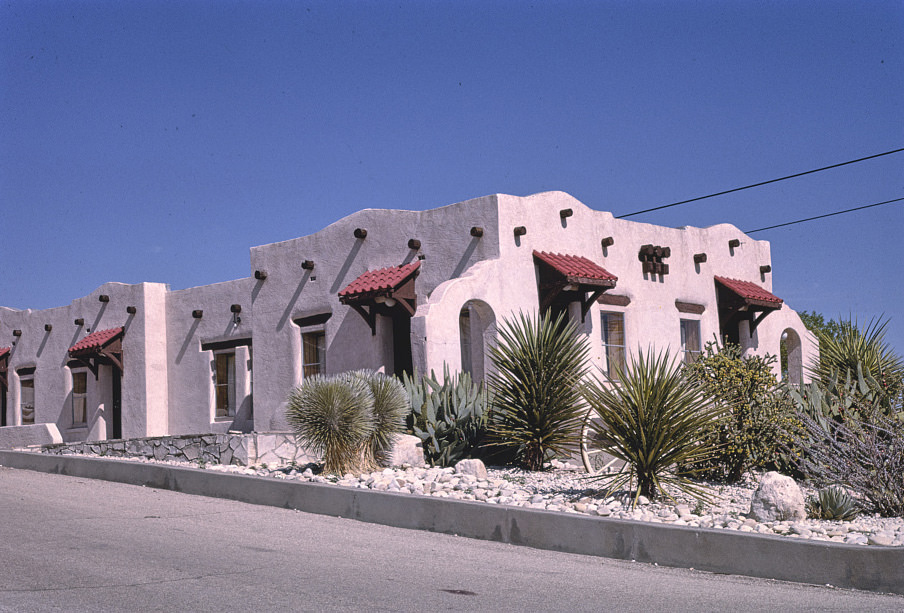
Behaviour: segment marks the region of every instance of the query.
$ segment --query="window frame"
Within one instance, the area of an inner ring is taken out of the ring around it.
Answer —
[[[71,424],[73,428],[78,428],[87,427],[87,408],[88,392],[87,394],[88,383],[87,370],[77,370],[71,372],[72,384],[71,401],[70,405],[71,411]],[[83,418],[80,422],[76,420],[76,405],[78,400],[82,400],[82,408]],[[76,392],[76,378],[84,378],[84,392]]]
[[[237,409],[237,398],[236,394],[237,388],[236,355],[235,347],[231,348],[214,350],[212,358],[213,364],[213,417],[215,421],[231,420],[235,417]],[[226,382],[220,382],[219,360],[223,356],[231,359],[227,364]],[[220,414],[220,388],[225,388],[226,398],[225,414]]]
[[[325,327],[321,325],[301,328],[300,332],[301,340],[301,367],[302,381],[310,376],[318,374],[326,374],[326,334]],[[314,344],[316,354],[316,361],[308,362],[306,348],[308,345],[307,340],[310,336],[320,340]],[[309,372],[309,368],[317,367],[315,372]]]
[[[699,360],[702,355],[702,329],[701,322],[699,319],[679,318],[680,338],[680,344],[682,356],[682,362],[686,365],[690,365]],[[688,324],[693,324],[696,329],[696,349],[688,349],[688,334],[686,328]]]
[[[20,425],[32,425],[36,423],[36,389],[34,371],[33,369],[28,369],[28,372],[22,372],[18,373],[19,383],[19,419]],[[26,421],[25,416],[25,389],[30,389],[31,403],[31,415],[30,420]],[[30,385],[24,385],[27,381]]]
[[[614,381],[618,380],[612,367],[614,362],[618,362],[622,370],[626,368],[627,353],[627,338],[625,320],[625,311],[602,310],[601,308],[600,313],[601,337],[603,352],[606,362],[604,371],[610,380]],[[610,341],[610,328],[606,319],[613,316],[620,321],[621,329],[621,345]]]

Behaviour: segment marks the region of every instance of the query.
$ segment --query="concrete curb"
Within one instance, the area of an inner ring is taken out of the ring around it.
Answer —
[[[725,530],[716,530],[602,518],[447,499],[391,493],[288,480],[281,480],[156,464],[74,456],[56,456],[25,452],[0,451],[0,466],[132,484],[346,518],[403,528],[424,530],[564,552],[591,555],[722,573],[891,593],[904,594],[904,548],[851,545],[750,534]]]

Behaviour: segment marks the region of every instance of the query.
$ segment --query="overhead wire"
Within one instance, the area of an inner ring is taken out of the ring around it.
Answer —
[[[904,151],[904,148],[897,149],[827,166],[757,183],[685,200],[617,216],[615,218],[620,219],[677,206],[748,189],[782,181],[836,168],[885,156]]]
[[[880,206],[902,201],[904,201],[904,197],[885,201],[857,207],[835,212],[802,219],[751,230],[745,231],[745,235],[753,233],[792,225],[811,221],[852,212]]]

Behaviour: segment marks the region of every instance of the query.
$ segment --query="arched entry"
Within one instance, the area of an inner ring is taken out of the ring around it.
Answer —
[[[480,300],[470,300],[463,305],[459,317],[459,324],[461,347],[461,370],[470,374],[475,382],[483,381],[486,377],[487,351],[495,339],[495,316],[491,307],[486,303]]]
[[[781,357],[782,375],[783,379],[793,384],[798,385],[802,383],[802,371],[803,367],[802,358],[802,346],[799,334],[791,328],[787,328],[782,332],[781,339]]]

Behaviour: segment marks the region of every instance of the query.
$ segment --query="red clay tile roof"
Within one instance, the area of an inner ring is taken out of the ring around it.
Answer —
[[[365,272],[338,293],[340,298],[348,298],[394,290],[416,273],[420,265],[420,260],[416,260],[408,264],[384,268]]]
[[[783,300],[761,287],[751,282],[716,276],[715,280],[745,300],[771,303],[777,306],[782,304]]]
[[[11,348],[9,347],[0,347],[0,358],[4,357],[9,353]]]
[[[582,282],[605,281],[613,284],[617,281],[617,277],[585,257],[581,256],[557,254],[537,251],[533,251],[534,257],[547,264],[566,277],[569,282]]]
[[[96,331],[90,334],[68,349],[70,356],[75,357],[80,354],[83,355],[98,350],[123,333],[123,326],[111,329]]]

